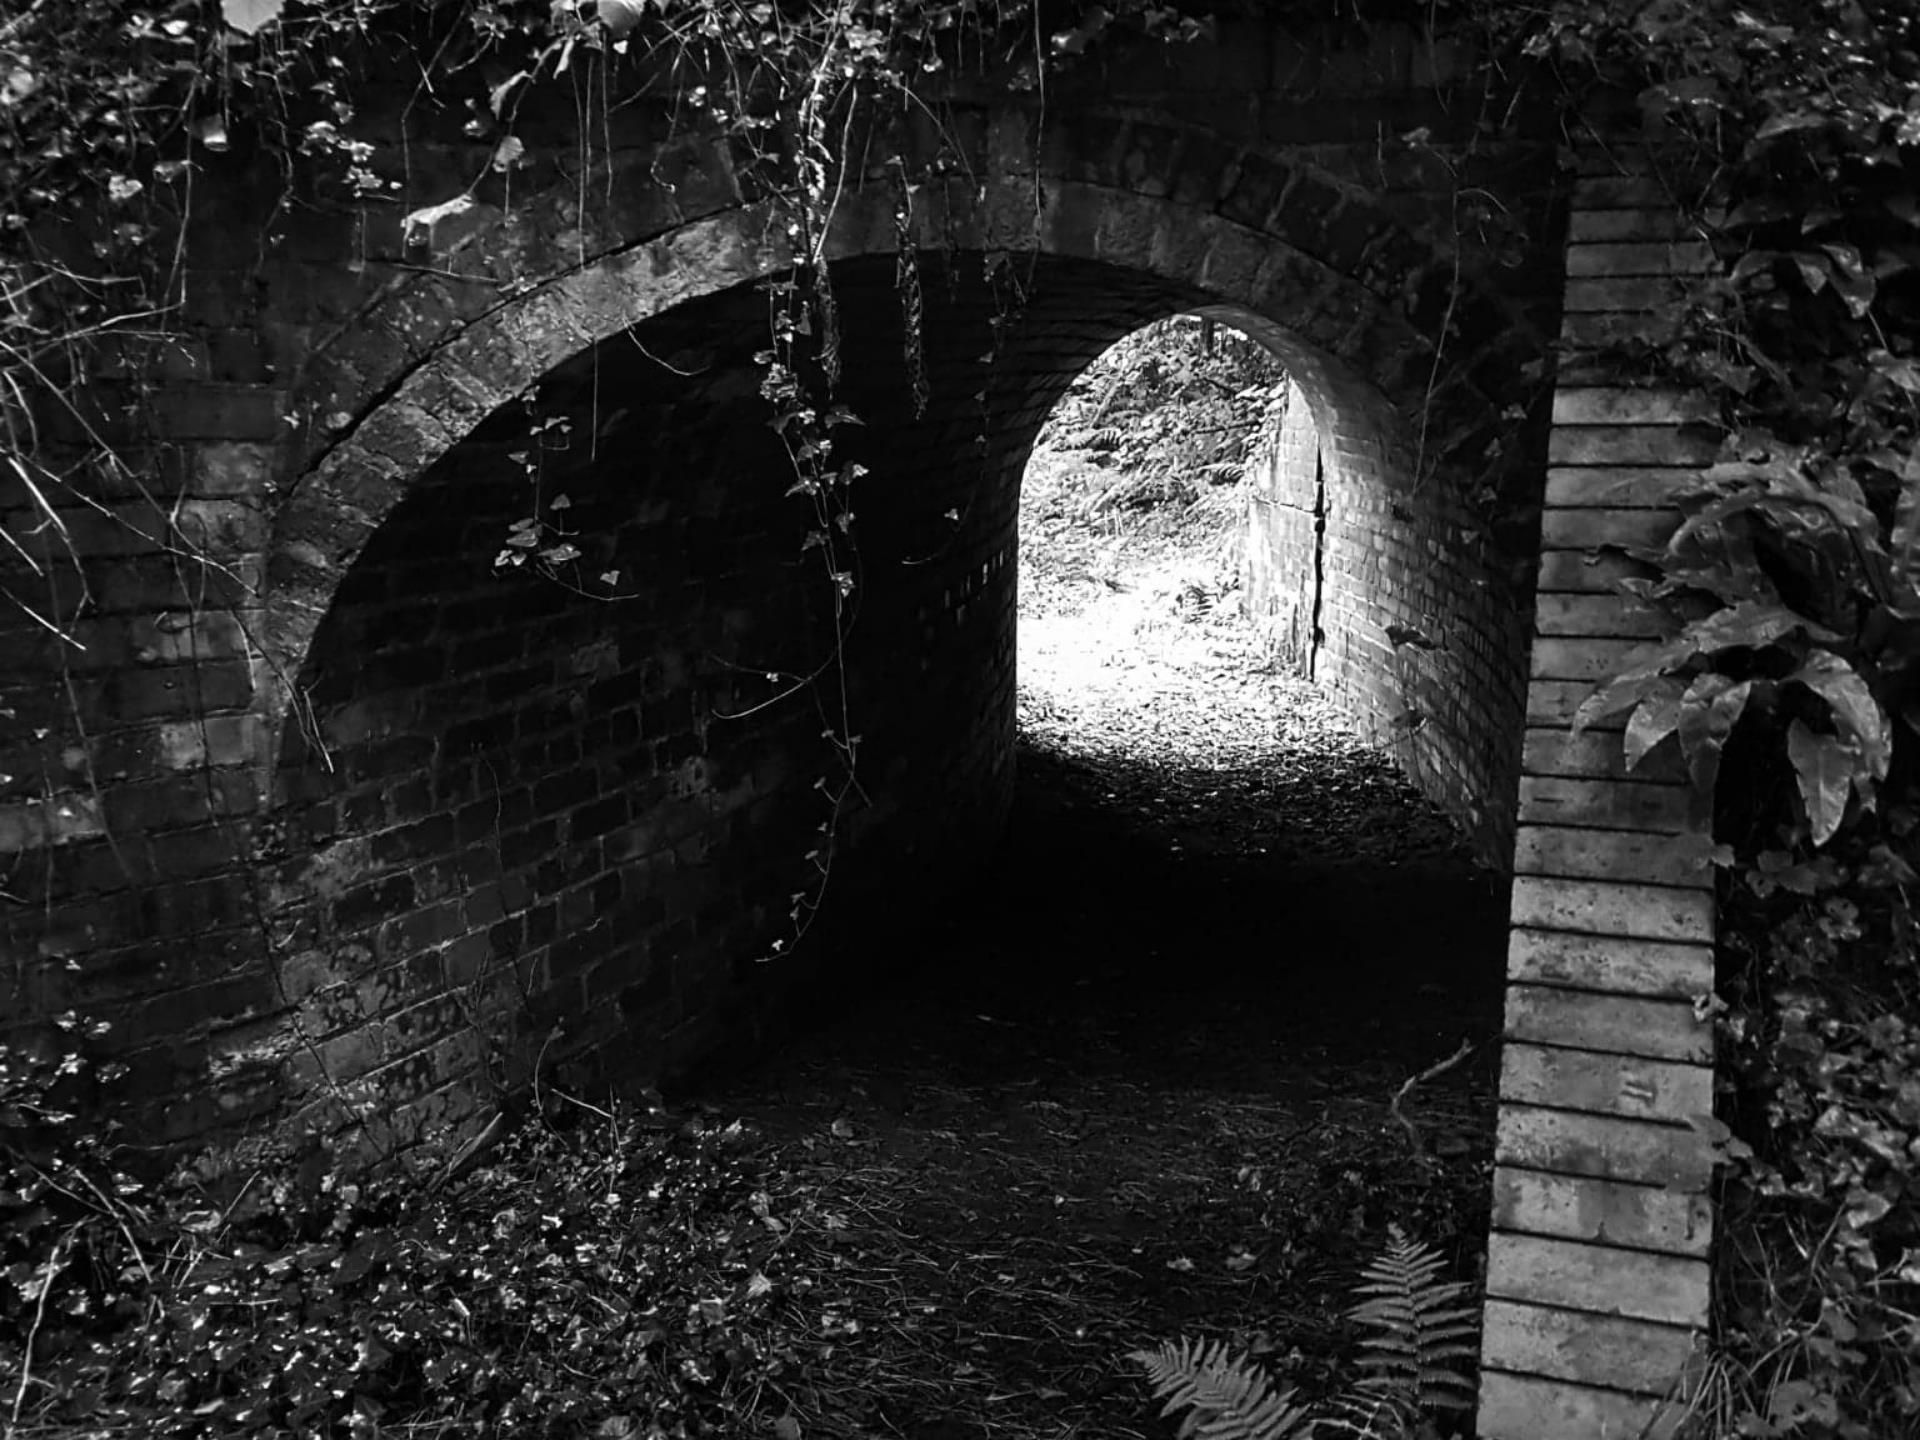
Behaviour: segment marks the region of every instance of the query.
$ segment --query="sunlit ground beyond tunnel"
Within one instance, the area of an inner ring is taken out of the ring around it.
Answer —
[[[1259,414],[1276,371],[1255,364],[1219,404],[1145,416],[1171,390],[1218,390],[1236,341],[1194,375],[1166,373],[1198,344],[1196,328],[1145,332],[1090,369],[1057,412],[1029,468],[1022,520],[1019,791],[1012,825],[993,869],[957,913],[888,949],[878,983],[836,996],[824,1023],[754,1071],[706,1081],[681,1099],[758,1126],[781,1184],[807,1196],[809,1221],[787,1233],[790,1260],[813,1277],[804,1300],[836,1337],[788,1403],[808,1436],[909,1436],[919,1440],[1165,1436],[1128,1350],[1178,1335],[1230,1341],[1308,1396],[1337,1389],[1356,1337],[1344,1320],[1355,1273],[1395,1225],[1440,1247],[1463,1279],[1481,1263],[1487,1214],[1504,916],[1500,887],[1472,867],[1449,825],[1305,683],[1280,673],[1236,607],[1237,454],[1208,455],[1202,435],[1154,446],[1224,410]],[[1467,1057],[1401,1095],[1402,1086],[1465,1042]]]
[[[1147,327],[1117,344],[1083,373],[1049,419],[1027,469],[1022,493],[1018,671],[1020,729],[1029,767],[1072,769],[1116,820],[1155,831],[1169,849],[1308,860],[1447,861],[1461,854],[1452,826],[1408,787],[1385,757],[1359,744],[1338,710],[1310,685],[1276,665],[1266,636],[1245,616],[1242,564],[1247,506],[1246,480],[1286,403],[1285,375],[1262,347],[1235,331],[1204,332],[1198,320],[1182,317]]]

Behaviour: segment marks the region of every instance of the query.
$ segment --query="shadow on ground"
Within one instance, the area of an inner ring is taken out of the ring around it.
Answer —
[[[892,980],[851,985],[824,1003],[812,1029],[753,1071],[703,1083],[675,1101],[748,1120],[830,1218],[803,1270],[819,1277],[810,1301],[850,1330],[793,1404],[813,1435],[945,1437],[1161,1435],[1128,1349],[1177,1334],[1231,1340],[1310,1393],[1335,1385],[1352,1340],[1341,1320],[1355,1272],[1396,1224],[1436,1244],[1470,1278],[1484,1246],[1505,912],[1502,888],[1455,853],[1424,844],[1398,864],[1353,835],[1291,848],[1261,827],[1275,812],[1258,773],[1163,773],[1027,745],[1009,838],[968,908],[891,944],[865,968]],[[1337,831],[1344,803],[1371,796],[1345,824],[1420,827],[1421,815],[1380,799],[1378,758],[1353,751],[1354,774],[1321,765],[1322,813]],[[1477,1047],[1465,1061],[1409,1093],[1402,1107],[1422,1150],[1389,1106],[1406,1079],[1446,1058],[1464,1038]],[[1222,796],[1206,825],[1183,825],[1166,797],[1187,786]]]

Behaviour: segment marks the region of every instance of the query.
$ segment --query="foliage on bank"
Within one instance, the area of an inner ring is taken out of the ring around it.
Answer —
[[[1666,139],[1657,167],[1700,194],[1699,215],[1721,263],[1615,353],[1705,398],[1720,453],[1684,503],[1688,518],[1632,592],[1671,619],[1675,637],[1588,702],[1583,719],[1626,713],[1626,759],[1676,752],[1697,785],[1715,792],[1723,933],[1719,993],[1698,1003],[1718,1016],[1722,1117],[1701,1120],[1724,1160],[1716,1283],[1718,1355],[1700,1399],[1702,1434],[1862,1439],[1913,1432],[1920,1419],[1920,940],[1914,921],[1920,836],[1913,777],[1920,740],[1920,70],[1920,13],[1902,0],[1718,0],[1718,4],[1557,4],[1535,44],[1561,67],[1631,87]]]

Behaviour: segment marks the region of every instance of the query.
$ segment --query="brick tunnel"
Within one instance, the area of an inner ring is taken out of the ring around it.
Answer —
[[[224,1141],[291,1119],[383,1151],[463,1121],[542,1065],[654,1079],[777,1023],[787,998],[885,925],[910,929],[972,887],[1006,832],[1013,787],[1019,478],[1041,424],[1077,373],[1120,336],[1168,314],[1211,315],[1270,346],[1299,390],[1260,492],[1253,599],[1297,661],[1502,870],[1515,870],[1502,1116],[1493,1204],[1485,1434],[1541,1434],[1541,1414],[1588,1417],[1555,1433],[1613,1433],[1627,1398],[1663,1394],[1705,1312],[1706,1183],[1682,1120],[1710,1078],[1711,1040],[1688,1001],[1711,984],[1712,894],[1674,869],[1696,820],[1678,781],[1623,776],[1616,751],[1566,731],[1577,698],[1642,640],[1591,548],[1661,542],[1674,523],[1666,497],[1703,459],[1674,429],[1688,407],[1604,366],[1555,377],[1551,336],[1589,344],[1648,308],[1676,270],[1707,265],[1664,189],[1588,154],[1567,174],[1523,107],[1472,89],[1464,58],[1387,26],[1346,51],[1252,19],[1208,47],[1122,49],[1048,100],[958,84],[932,134],[888,120],[837,208],[827,246],[841,326],[839,458],[859,463],[843,651],[828,580],[760,390],[771,281],[791,268],[776,210],[729,149],[643,98],[583,144],[570,105],[523,117],[524,163],[502,173],[456,108],[411,107],[404,66],[380,122],[409,139],[387,205],[315,205],[291,221],[246,146],[202,158],[180,326],[141,432],[110,429],[124,453],[103,502],[66,508],[63,551],[37,509],[9,491],[4,580],[43,584],[76,645],[7,612],[0,830],[9,1002],[23,1025],[71,1010],[109,1020],[134,1135],[165,1146]],[[900,295],[901,234],[916,246],[928,404],[917,412]],[[510,563],[531,520],[563,556],[553,578]],[[859,735],[857,786],[846,789],[833,736]]]
[[[962,250],[918,261],[927,390],[918,416],[895,256],[848,258],[834,267],[844,402],[862,423],[836,429],[837,460],[856,463],[845,626],[836,629],[831,584],[760,389],[770,296],[758,280],[718,288],[581,349],[452,442],[403,492],[331,591],[292,682],[258,851],[284,1012],[300,1018],[287,1066],[311,1085],[364,1085],[399,1140],[472,1104],[476,1085],[520,1082],[531,1054],[598,1073],[667,1074],[765,1023],[811,957],[923,919],[965,892],[1001,834],[1013,794],[1016,529],[1020,477],[1040,426],[1074,377],[1117,338],[1158,317],[1199,310],[1256,335],[1281,357],[1305,395],[1271,485],[1320,487],[1327,516],[1323,555],[1298,562],[1300,507],[1277,509],[1259,548],[1276,557],[1255,593],[1271,611],[1298,605],[1322,572],[1316,675],[1494,859],[1511,842],[1525,684],[1527,606],[1453,485],[1414,482],[1415,434],[1377,385],[1275,321],[1208,289],[1106,259]],[[542,575],[506,562],[515,528],[538,516],[546,540],[581,552]],[[859,736],[854,784],[835,802],[846,775],[831,735]],[[1430,378],[1385,348],[1405,385]]]
[[[42,567],[87,600],[80,660],[23,621],[18,672],[0,692],[29,736],[10,749],[0,849],[18,859],[5,939],[33,963],[15,979],[30,1016],[77,1008],[109,1018],[145,1134],[183,1143],[294,1115],[337,1130],[353,1111],[409,1139],[545,1058],[664,1072],[755,1026],[790,963],[760,965],[833,869],[813,951],[839,948],[863,895],[882,895],[901,921],[963,888],[1003,824],[1012,791],[1017,484],[1040,424],[1076,374],[1121,335],[1167,314],[1206,313],[1268,344],[1305,397],[1267,488],[1257,601],[1353,717],[1502,869],[1512,854],[1566,197],[1551,146],[1523,133],[1487,143],[1453,92],[1461,59],[1385,31],[1348,53],[1249,21],[1233,44],[1117,47],[1082,106],[959,83],[934,122],[878,116],[825,238],[842,330],[840,458],[860,463],[843,667],[827,581],[759,389],[771,280],[790,270],[781,215],[731,149],[642,95],[583,149],[570,102],[520,111],[521,161],[501,173],[457,109],[409,106],[410,71],[364,82],[410,136],[388,205],[310,203],[293,222],[245,150],[205,158],[179,348],[113,509],[73,513],[74,554],[48,550]],[[916,417],[899,290],[902,240],[916,257],[928,395]],[[551,580],[496,560],[531,523],[580,552]],[[825,856],[812,856],[841,774],[830,735],[853,733],[860,760]],[[1313,598],[1299,547],[1315,507],[1326,513]],[[145,486],[168,501],[159,533],[140,505]]]

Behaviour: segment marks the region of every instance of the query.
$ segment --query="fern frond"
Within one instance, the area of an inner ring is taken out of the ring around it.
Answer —
[[[1358,1388],[1329,1402],[1330,1414],[1320,1422],[1331,1434],[1353,1440],[1407,1440],[1415,1434],[1418,1421],[1418,1410],[1407,1397],[1398,1394],[1374,1392]]]
[[[1465,1284],[1444,1279],[1445,1259],[1436,1251],[1393,1226],[1387,1247],[1366,1267],[1356,1291],[1364,1298],[1347,1312],[1349,1319],[1375,1332],[1363,1338],[1358,1366],[1366,1374],[1357,1387],[1371,1396],[1397,1396],[1420,1411],[1471,1409],[1477,1389],[1470,1374],[1478,1358],[1478,1317]]]
[[[1163,1417],[1190,1410],[1179,1429],[1180,1440],[1311,1440],[1314,1426],[1306,1408],[1292,1404],[1293,1389],[1276,1387],[1260,1367],[1228,1351],[1224,1343],[1183,1340],[1163,1342],[1156,1350],[1133,1351],[1128,1358],[1143,1366],[1156,1398],[1164,1400]]]

